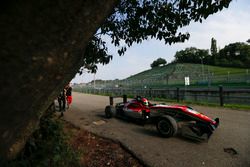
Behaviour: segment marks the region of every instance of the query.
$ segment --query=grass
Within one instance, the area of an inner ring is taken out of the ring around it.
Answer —
[[[108,81],[96,80],[96,87],[101,88],[105,87],[110,88],[114,88],[116,84],[120,87],[137,88],[144,88],[145,86],[148,88],[159,88],[180,87],[184,87],[184,77],[189,76],[190,80],[190,87],[213,87],[221,85],[236,87],[250,88],[250,73],[249,69],[243,68],[225,67],[221,67],[217,66],[196,64],[186,63],[179,63],[177,64],[168,64],[164,66],[153,68],[139,73],[122,80],[112,80]]]
[[[152,100],[156,101],[165,102],[176,103],[186,105],[198,105],[203,106],[214,107],[218,107],[227,108],[241,110],[246,110],[250,111],[250,105],[246,105],[234,104],[224,104],[224,106],[223,107],[218,104],[213,103],[201,102],[185,101],[181,101],[177,102],[176,100],[173,100],[161,98],[152,98]]]
[[[164,75],[170,75],[174,70],[175,66],[174,64],[170,64],[165,66],[159,67],[158,67],[144,71],[140,73],[134,75],[126,79],[129,80],[133,80],[144,79],[150,77],[160,78],[161,77]]]
[[[41,118],[40,123],[40,128],[36,131],[35,131],[26,144],[24,149],[16,159],[5,163],[1,166],[16,167],[16,166],[21,167],[33,167],[31,166],[42,167],[46,166],[50,167],[54,166],[67,167],[69,166],[74,167],[79,167],[79,153],[75,151],[68,145],[67,141],[69,136],[66,135],[63,131],[63,125],[61,121],[57,118],[53,115],[55,114],[51,113]]]
[[[84,166],[93,167],[101,167],[108,166],[112,167],[117,166],[122,167],[131,166],[135,166],[139,167],[143,166],[140,161],[128,152],[118,143],[111,140],[100,137],[93,134],[83,129],[78,128],[69,122],[63,120],[56,114],[51,113],[41,119],[40,125],[40,129],[34,132],[32,136],[28,141],[24,149],[16,159],[3,164],[0,158],[0,166],[3,167],[72,167],[86,167]]]
[[[236,109],[245,110],[249,110],[250,112],[250,106],[249,105],[245,105],[231,104],[225,104],[224,107],[227,108]]]
[[[177,87],[183,88],[185,85],[184,78],[188,76],[190,81],[190,85],[186,87],[195,88],[195,87],[200,88],[214,88],[222,85],[228,88],[243,88],[250,89],[250,72],[247,72],[247,69],[239,68],[220,67],[208,65],[194,64],[190,64],[186,63],[184,64],[170,64],[160,67],[158,67],[148,70],[142,72],[129,77],[123,80],[103,81],[96,81],[96,88],[114,88],[118,86],[121,88],[144,89],[145,87],[148,88],[161,89]],[[93,88],[93,84],[92,86],[85,86],[85,88],[90,87],[88,88]]]
[[[226,67],[221,67],[215,66],[205,65],[205,67],[209,68],[211,71],[212,72],[215,74],[220,75],[227,75],[228,73],[229,71],[230,73],[231,74],[246,73],[246,69],[242,68],[238,68]]]
[[[208,65],[194,64],[186,63],[182,63],[184,64],[170,64],[160,67],[153,68],[134,75],[126,79],[130,80],[145,79],[146,79],[146,77],[158,76],[159,78],[164,77],[166,77],[167,74],[176,75],[176,78],[180,78],[178,76],[188,75],[192,74],[196,75],[197,73],[201,75],[202,73],[202,68],[204,73],[208,73],[208,71],[214,75],[228,75],[228,71],[231,74],[246,74],[246,70],[248,69],[241,68],[223,67],[221,67]]]
[[[131,76],[124,80],[119,81],[124,85],[128,84],[132,87],[142,87],[142,85],[146,85],[154,88],[177,86],[181,85],[184,86],[184,77],[189,76],[190,78],[190,83],[194,86],[208,86],[208,79],[212,85],[221,85],[219,84],[228,85],[246,86],[250,87],[250,75],[247,71],[247,69],[241,68],[226,67],[222,67],[207,65],[184,63],[182,64],[170,64],[160,67],[153,68]],[[168,79],[168,85],[166,83]]]

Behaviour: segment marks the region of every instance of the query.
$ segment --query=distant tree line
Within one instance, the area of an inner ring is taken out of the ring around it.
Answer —
[[[150,65],[152,69],[153,68],[158,67],[162,65],[166,65],[167,63],[167,61],[166,60],[162,58],[158,58],[157,60],[153,61],[154,62]]]
[[[209,51],[207,50],[202,49],[198,49],[194,47],[190,47],[188,48],[184,49],[186,50],[177,51],[175,55],[175,62],[178,63],[197,63],[197,64],[201,63],[202,60],[204,64],[204,60],[209,58],[210,57],[209,55]],[[206,62],[208,61],[207,59]]]
[[[250,38],[249,40],[248,38],[247,43],[239,42],[233,43],[227,45],[222,49],[218,51],[216,41],[213,37],[211,43],[210,54],[208,49],[199,49],[195,47],[190,47],[176,52],[174,62],[177,63],[194,63],[199,64],[204,63],[202,64],[221,66],[232,67],[236,67],[249,68],[250,66],[250,45],[248,43],[250,43]]]

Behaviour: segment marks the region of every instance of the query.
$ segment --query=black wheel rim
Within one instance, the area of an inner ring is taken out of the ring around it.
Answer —
[[[162,134],[166,135],[171,133],[171,128],[168,122],[164,120],[160,120],[162,121],[159,121],[158,126],[159,129]]]

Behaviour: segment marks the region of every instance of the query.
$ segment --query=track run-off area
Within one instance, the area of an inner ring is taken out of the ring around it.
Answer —
[[[92,95],[73,92],[73,102],[69,109],[64,114],[64,119],[78,127],[85,129],[97,135],[117,141],[118,141],[138,158],[144,162],[147,166],[158,167],[199,167],[203,166],[212,167],[250,167],[250,111],[244,111],[228,109],[217,107],[211,107],[191,105],[192,108],[213,118],[218,117],[220,118],[220,125],[208,141],[198,141],[187,138],[180,134],[171,138],[163,138],[159,136],[155,126],[149,125],[141,126],[132,122],[127,121],[114,118],[106,120],[104,112],[105,106],[109,104],[109,96],[104,96]]]

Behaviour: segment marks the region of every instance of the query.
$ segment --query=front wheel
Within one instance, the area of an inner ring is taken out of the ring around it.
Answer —
[[[158,121],[157,122],[156,127],[161,136],[166,137],[170,137],[174,136],[177,132],[178,128],[176,121],[173,117],[166,115],[161,117],[160,117]]]
[[[105,114],[106,118],[112,118],[114,113],[115,113],[115,110],[113,106],[106,106],[105,110]]]

